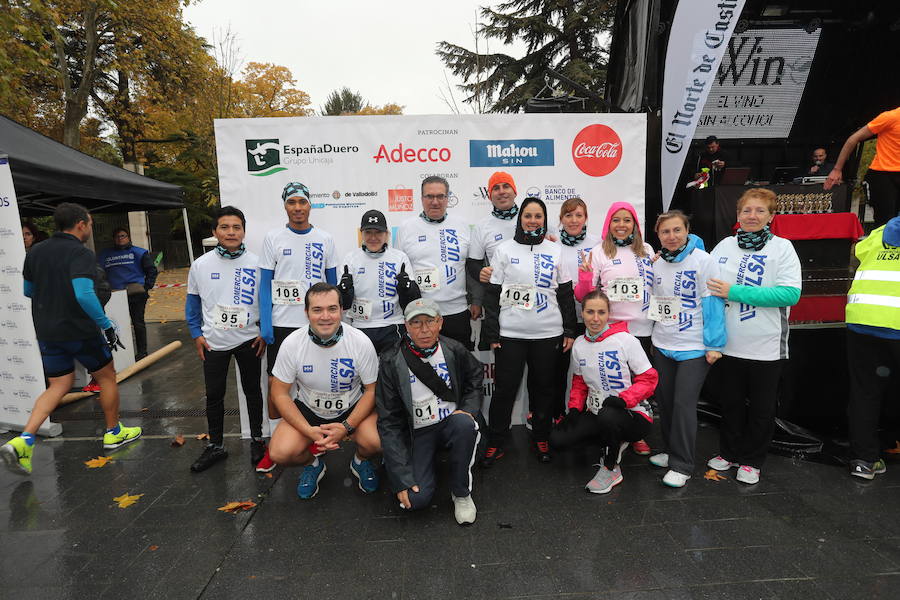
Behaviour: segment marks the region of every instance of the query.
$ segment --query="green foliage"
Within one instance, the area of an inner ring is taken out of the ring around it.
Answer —
[[[325,103],[319,112],[325,116],[336,116],[346,114],[357,113],[367,106],[367,102],[358,91],[354,92],[347,87],[343,87],[342,89],[333,91],[326,99]]]
[[[607,44],[612,27],[615,10],[615,1],[559,0],[507,0],[493,9],[487,6],[481,9],[482,22],[477,28],[476,39],[495,40],[507,45],[517,41],[525,42],[526,54],[519,58],[503,53],[483,53],[446,42],[438,43],[437,54],[452,72],[467,82],[459,87],[468,95],[463,100],[470,104],[489,105],[491,112],[517,112],[523,110],[528,100],[540,94],[544,87],[548,67],[589,89],[600,93],[605,82],[608,53]],[[589,110],[602,110],[600,106],[588,101]]]

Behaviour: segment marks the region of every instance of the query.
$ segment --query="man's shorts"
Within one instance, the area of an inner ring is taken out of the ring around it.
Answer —
[[[281,345],[286,338],[298,328],[284,327],[275,326],[273,329],[273,344],[267,345],[267,374],[271,376],[277,357],[277,355]]]
[[[45,376],[51,378],[67,375],[74,371],[74,361],[76,360],[84,366],[88,372],[93,373],[103,368],[112,361],[112,355],[107,342],[103,336],[98,335],[97,337],[85,340],[58,342],[47,342],[38,340]]]
[[[314,427],[330,423],[340,423],[349,417],[356,405],[356,403],[348,410],[334,418],[330,419],[325,419],[317,415],[305,404],[295,399],[294,402],[295,404],[309,424]]]

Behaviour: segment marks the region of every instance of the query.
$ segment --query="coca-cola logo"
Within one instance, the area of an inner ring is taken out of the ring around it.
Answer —
[[[620,138],[613,129],[605,125],[595,124],[582,129],[575,138],[572,145],[572,156],[577,167],[584,173],[591,176],[598,177],[607,175],[616,169],[622,157],[622,144]]]

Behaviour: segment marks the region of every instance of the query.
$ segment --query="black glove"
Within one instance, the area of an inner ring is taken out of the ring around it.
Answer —
[[[117,332],[114,326],[112,326],[103,331],[105,336],[109,347],[111,351],[117,351],[118,348],[125,349],[125,347],[122,343],[118,336]]]
[[[347,310],[351,308],[354,297],[354,288],[352,275],[349,272],[349,268],[346,264],[344,267],[344,272],[337,286],[338,290],[340,291],[341,297],[342,309]]]
[[[421,292],[417,284],[411,280],[405,269],[405,263],[402,263],[399,271],[396,276],[397,290],[398,299],[400,304],[401,310],[404,310],[407,305],[414,300],[421,298]]]
[[[607,407],[625,409],[626,407],[625,401],[619,397],[615,396],[609,396],[604,399],[602,407]]]
[[[573,427],[576,422],[580,419],[584,412],[576,408],[570,408],[566,414],[558,425],[559,429],[565,430]]]

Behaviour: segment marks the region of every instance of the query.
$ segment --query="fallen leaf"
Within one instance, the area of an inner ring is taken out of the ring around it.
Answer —
[[[118,497],[113,498],[113,501],[118,503],[119,508],[126,508],[136,503],[144,494],[130,495],[126,493]]]
[[[99,457],[83,462],[89,468],[100,468],[104,467],[108,463],[113,461],[113,458],[108,456],[97,456]]]
[[[890,449],[888,449],[884,452],[891,454],[900,454],[900,441],[895,441],[895,447]]]
[[[145,407],[146,408],[142,408],[141,411],[144,412],[149,411],[149,408]]]
[[[183,435],[179,434],[171,441],[171,446],[174,447],[180,447],[184,445],[185,443],[185,439]]]
[[[202,434],[198,434],[196,437],[197,440],[209,440],[209,436],[208,433],[200,433]]]
[[[157,545],[152,545],[148,547],[149,551],[154,551],[158,550],[159,546]]]
[[[722,475],[717,471],[713,469],[709,469],[704,476],[705,479],[713,481],[718,481],[725,480],[728,478]]]
[[[227,504],[223,506],[218,508],[217,510],[234,514],[243,510],[243,511],[250,510],[256,507],[256,503],[248,500],[243,502],[237,501],[228,502]]]

